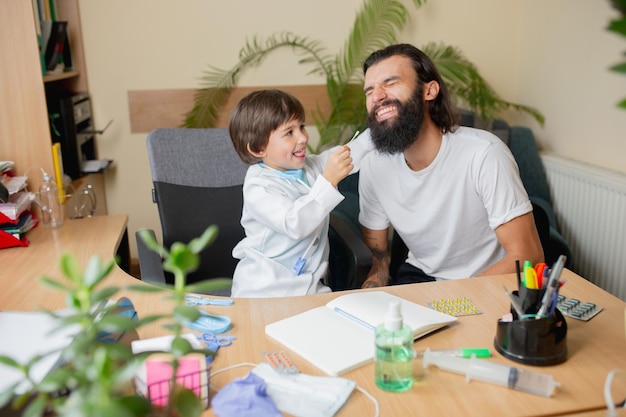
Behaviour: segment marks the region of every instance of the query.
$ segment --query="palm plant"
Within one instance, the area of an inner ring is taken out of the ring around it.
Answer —
[[[318,108],[312,112],[313,121],[319,131],[320,139],[314,152],[342,143],[350,136],[345,133],[364,128],[366,121],[366,113],[362,88],[362,63],[371,52],[397,42],[396,34],[404,28],[408,21],[408,10],[399,0],[365,0],[357,15],[349,36],[343,48],[335,55],[330,54],[320,42],[288,32],[281,32],[268,37],[264,42],[255,36],[240,50],[238,63],[228,71],[211,66],[202,78],[202,85],[194,97],[194,107],[186,116],[183,127],[215,127],[219,110],[225,103],[238,78],[244,70],[260,65],[271,52],[283,48],[292,48],[299,57],[299,63],[312,66],[309,74],[325,76],[326,88],[331,107],[331,113],[326,115]],[[459,106],[465,106],[479,114],[485,120],[492,120],[504,110],[512,109],[528,113],[540,123],[544,122],[543,116],[534,108],[508,102],[500,98],[479,73],[476,68],[457,48],[435,43],[427,43],[422,49],[436,64],[451,93]],[[411,0],[415,7],[420,7],[427,0]]]

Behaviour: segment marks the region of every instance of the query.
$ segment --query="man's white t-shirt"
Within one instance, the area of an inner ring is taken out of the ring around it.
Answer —
[[[487,131],[460,126],[454,133],[444,134],[440,150],[431,164],[423,170],[413,171],[407,166],[402,153],[388,155],[375,152],[368,154],[362,162],[359,186],[360,204],[359,222],[366,228],[380,230],[393,226],[409,249],[407,262],[436,278],[456,279],[474,276],[502,258],[506,254],[498,241],[494,231],[499,226],[517,217],[532,211],[532,206],[519,176],[519,170],[509,149],[499,138]]]

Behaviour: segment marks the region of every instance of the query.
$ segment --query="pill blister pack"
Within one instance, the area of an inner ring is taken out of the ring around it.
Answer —
[[[264,359],[276,372],[290,374],[296,374],[300,372],[284,351],[272,351],[270,352],[264,352]]]
[[[439,299],[428,303],[428,306],[442,313],[457,317],[458,316],[462,316],[480,314],[482,313],[472,301],[465,297],[456,297],[458,298]]]
[[[557,307],[561,313],[565,316],[584,321],[588,321],[600,312],[604,308],[590,302],[581,302],[580,300],[573,298],[568,298],[560,294],[559,294],[557,302]]]

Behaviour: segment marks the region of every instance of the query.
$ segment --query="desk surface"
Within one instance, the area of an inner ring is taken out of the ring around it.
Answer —
[[[515,363],[499,355],[493,347],[497,319],[510,308],[502,284],[513,290],[517,284],[514,274],[444,282],[436,282],[384,288],[389,292],[423,305],[439,298],[469,297],[483,313],[479,315],[460,317],[457,323],[415,342],[415,349],[433,348],[489,347],[493,353],[492,361],[550,374],[563,385],[551,399],[515,391],[478,381],[466,382],[464,377],[432,367],[422,371],[421,363],[415,363],[416,380],[413,389],[405,393],[386,393],[375,387],[371,363],[342,376],[355,380],[358,385],[377,398],[380,404],[381,416],[492,415],[504,416],[579,415],[604,408],[603,388],[605,379],[610,369],[626,369],[625,303],[568,270],[562,276],[568,280],[560,292],[564,295],[594,302],[605,309],[588,323],[567,318],[568,329],[567,340],[569,353],[567,361],[559,365],[543,367],[531,367]],[[0,250],[2,291],[0,298],[0,309],[29,310],[44,307],[53,309],[65,307],[62,294],[44,289],[36,282],[37,276],[46,275],[59,278],[58,259],[63,252],[75,253],[84,266],[93,253],[110,260],[126,228],[127,216],[119,215],[69,220],[59,229],[36,228],[28,234],[32,244],[27,248],[13,248]],[[321,371],[264,335],[264,325],[324,304],[341,293],[269,299],[236,299],[232,307],[206,307],[207,311],[229,315],[234,323],[229,334],[238,337],[231,346],[220,349],[214,364],[214,371],[243,362],[261,363],[266,351],[286,350],[301,372],[322,376]],[[374,405],[363,393],[355,391],[337,416],[374,416]],[[133,301],[140,316],[157,311],[167,305],[162,295],[149,293],[130,293],[123,290]],[[211,384],[219,388],[233,379],[245,375],[251,368],[243,366],[212,376]],[[106,282],[110,285],[127,285],[138,281],[117,267]],[[626,382],[615,379],[614,397],[621,401],[626,393]],[[162,328],[155,326],[140,331],[142,339],[166,333]],[[209,409],[205,415],[215,415]],[[588,415],[602,415],[600,411]]]

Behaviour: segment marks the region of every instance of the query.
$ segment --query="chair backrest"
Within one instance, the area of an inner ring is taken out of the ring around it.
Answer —
[[[173,242],[188,242],[199,235],[210,225],[218,225],[219,229],[217,240],[202,253],[200,269],[188,276],[188,283],[219,277],[232,277],[237,260],[232,257],[232,249],[245,235],[240,222],[243,203],[242,186],[248,166],[241,161],[235,151],[226,128],[189,129],[185,128],[164,128],[154,130],[148,134],[147,141],[148,154],[153,184],[153,201],[157,204],[162,230],[163,245],[169,248]],[[167,282],[171,282],[171,277],[166,277]]]

